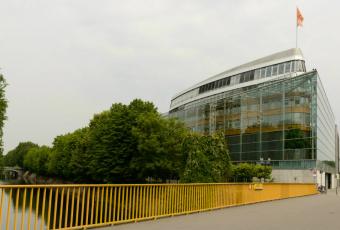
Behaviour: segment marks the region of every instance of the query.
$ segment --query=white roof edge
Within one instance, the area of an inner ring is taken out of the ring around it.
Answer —
[[[313,72],[314,70],[311,71],[305,72],[300,72],[288,73],[269,78],[264,78],[253,81],[246,82],[241,84],[235,85],[228,88],[220,88],[216,90],[210,91],[207,93],[198,95],[194,98],[190,98],[177,104],[174,106],[170,106],[170,110],[174,109],[200,99],[206,98],[215,95],[225,92],[231,91],[237,89],[253,85],[263,84],[262,83],[268,82],[269,84],[277,81],[278,80],[284,80],[289,78],[293,78],[306,74]]]
[[[304,60],[304,57],[300,48],[292,48],[287,50],[275,53],[264,57],[241,65],[230,69],[208,78],[207,79],[196,84],[174,95],[171,99],[172,100],[181,95],[187,92],[197,88],[202,85],[206,84],[213,81],[221,79],[225,77],[234,75],[251,70],[261,68],[263,67],[272,65],[276,63],[279,63],[291,60]]]

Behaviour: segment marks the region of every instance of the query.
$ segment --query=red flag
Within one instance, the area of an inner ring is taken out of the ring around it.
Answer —
[[[298,7],[297,9],[297,26],[301,26],[302,27],[303,26],[303,22],[304,18],[301,13]]]

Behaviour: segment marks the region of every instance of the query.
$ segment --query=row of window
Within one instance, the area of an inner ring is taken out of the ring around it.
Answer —
[[[305,65],[304,61],[301,60],[297,61],[290,61],[261,68],[259,69],[249,71],[239,74],[233,76],[229,76],[225,78],[209,83],[199,87],[199,94],[222,87],[235,85],[238,84],[262,78],[275,76],[287,73],[296,72],[306,72]]]

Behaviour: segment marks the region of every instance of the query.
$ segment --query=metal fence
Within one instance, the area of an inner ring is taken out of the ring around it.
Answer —
[[[315,184],[293,184],[267,183],[263,184],[243,183],[220,183],[216,184],[154,184],[118,185],[114,184],[102,185],[0,185],[0,229],[79,229],[143,220],[203,211],[239,205],[316,194],[317,190]]]

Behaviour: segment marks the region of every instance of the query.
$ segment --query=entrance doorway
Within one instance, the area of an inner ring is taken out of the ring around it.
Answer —
[[[331,175],[333,175],[329,173],[325,173],[325,185],[327,189],[331,189],[332,187],[332,179]]]

